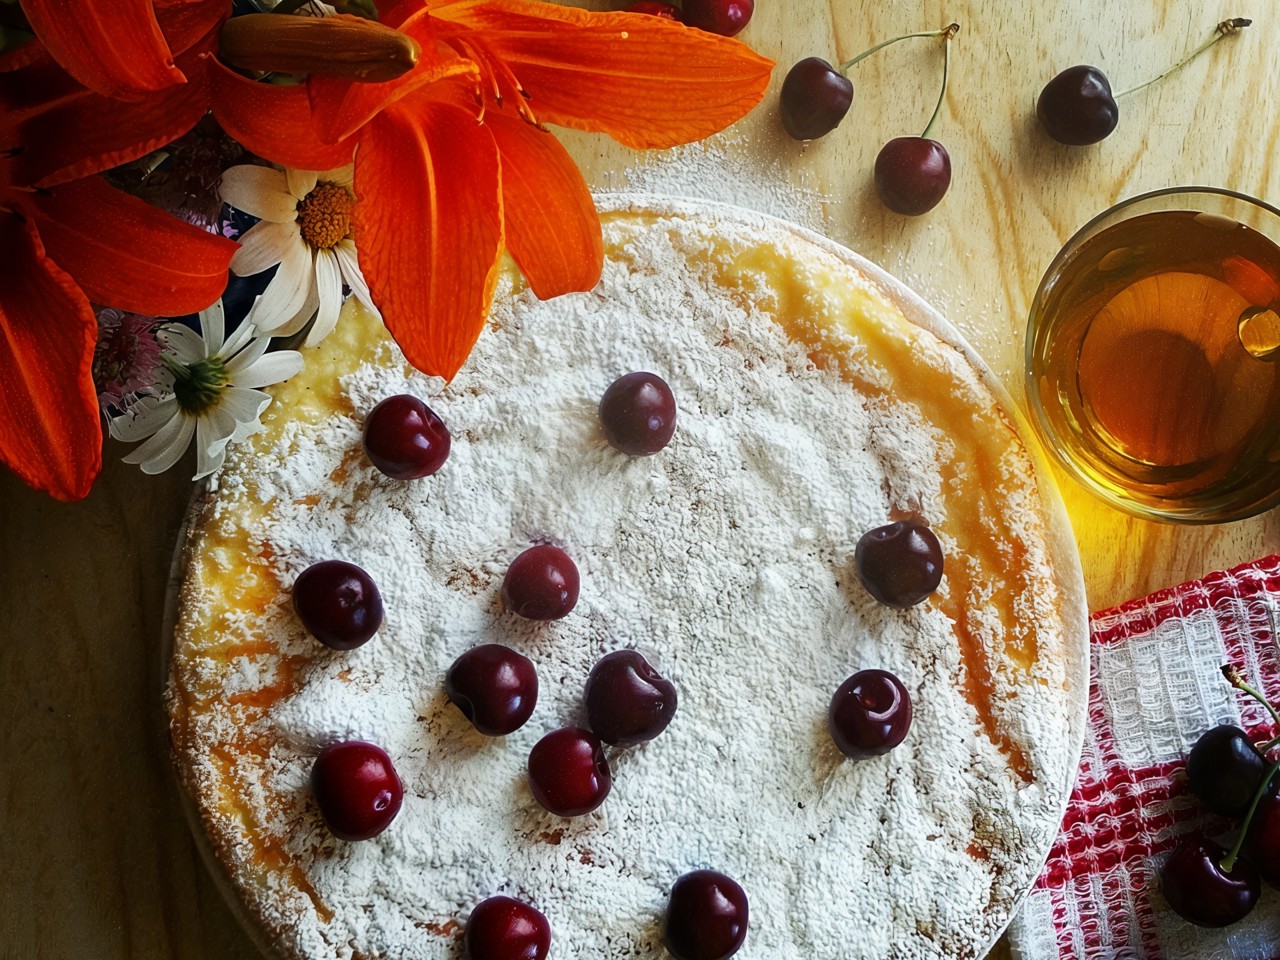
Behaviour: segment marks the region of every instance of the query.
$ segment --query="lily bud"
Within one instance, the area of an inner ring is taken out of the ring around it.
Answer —
[[[316,73],[344,77],[361,82],[385,82],[401,76],[414,67],[420,53],[419,45],[409,36],[369,19],[348,15],[319,18],[270,14],[250,14],[228,19],[220,33],[219,60],[241,70],[298,74]]]

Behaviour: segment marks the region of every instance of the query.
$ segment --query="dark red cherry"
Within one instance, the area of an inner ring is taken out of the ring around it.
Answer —
[[[607,440],[615,449],[632,456],[651,455],[661,450],[670,442],[676,427],[677,411],[674,397],[668,384],[655,374],[646,372],[633,372],[617,379],[607,388],[599,404],[599,415]]]
[[[507,896],[493,896],[476,905],[466,923],[463,939],[467,960],[543,960],[548,955],[551,939],[551,927],[545,915],[531,905]]]
[[[754,11],[754,0],[684,0],[682,10],[682,20],[686,25],[727,37],[732,37],[741,31],[748,23]]]
[[[1273,793],[1263,797],[1256,810],[1246,838],[1245,849],[1250,860],[1257,868],[1263,880],[1274,887],[1280,888],[1280,798]]]
[[[857,672],[840,685],[832,699],[828,714],[830,732],[841,752],[853,759],[866,759],[887,753],[904,740],[911,724],[913,713],[912,703],[906,688],[896,676],[884,670],[870,669]]]
[[[744,942],[748,926],[748,900],[741,886],[726,875],[712,870],[695,870],[678,878],[670,893],[663,938],[668,949],[679,960],[725,960],[738,952]]]
[[[527,764],[530,786],[536,800],[551,813],[564,817],[580,816],[595,810],[609,794],[612,784],[612,775],[599,738],[589,730],[576,727],[566,727],[548,733],[531,750]]]
[[[1247,811],[1268,768],[1267,762],[1242,729],[1229,725],[1219,725],[1204,733],[1191,748],[1186,765],[1186,774],[1193,793],[1213,812],[1226,817],[1240,817]]]
[[[885,206],[896,213],[909,216],[919,216],[933,209],[947,192],[951,181],[951,165],[948,152],[939,142],[921,137],[898,137],[886,143],[877,156],[874,167],[874,179],[878,195]]]
[[[606,743],[624,748],[650,740],[659,735],[671,721],[677,708],[677,692],[674,684],[660,675],[637,650],[620,650],[608,654],[598,661],[588,676],[584,696],[590,729]]]
[[[922,518],[914,517],[872,529],[861,537],[855,549],[855,568],[866,590],[881,603],[900,610],[922,602],[938,588],[943,574],[943,556],[939,540]]]
[[[1228,852],[1214,841],[1195,837],[1175,850],[1161,870],[1162,891],[1170,906],[1183,918],[1202,927],[1224,927],[1239,921],[1252,910],[1260,895],[1260,883],[1257,870],[1245,860],[1238,858],[1230,872],[1223,871],[1221,864]]]
[[[798,62],[791,68],[783,82],[780,95],[780,112],[784,127],[790,136],[798,140],[817,139],[835,129],[849,111],[853,98],[853,84],[827,61],[818,57],[809,57]]]
[[[382,600],[376,585],[368,573],[355,564],[339,560],[327,560],[312,564],[296,578],[292,593],[295,612],[307,630],[325,645],[338,650],[351,650],[367,642],[381,626],[384,613]]]
[[[580,579],[576,565],[564,550],[549,544],[540,544],[527,549],[512,562],[504,578],[501,590],[502,599],[507,609],[525,618],[537,620],[550,620],[563,618],[574,608],[579,595]]]
[[[443,422],[422,400],[410,395],[396,395],[382,400],[369,413],[365,421],[363,434],[365,450],[370,459],[381,472],[396,479],[407,480],[422,478],[436,473],[445,463],[451,448],[451,434]]]
[[[629,12],[642,13],[678,22],[680,21],[680,9],[669,3],[661,2],[661,0],[636,0],[624,9]]]
[[[342,840],[357,841],[373,838],[387,828],[401,808],[404,789],[389,756],[380,746],[362,741],[345,741],[328,744],[317,757],[311,773],[312,790],[326,823],[333,834]]]
[[[1115,129],[1118,123],[1118,105],[1106,76],[1100,69],[1087,65],[1077,65],[1064,70],[1046,84],[1037,100],[1037,115],[1043,128],[1054,140],[1067,145],[1087,145],[1101,141]]]
[[[445,690],[450,701],[455,704],[480,733],[489,736],[504,736],[516,730],[528,720],[537,703],[538,685],[536,670],[531,660],[506,646],[492,643],[474,647],[458,657],[446,673]]]

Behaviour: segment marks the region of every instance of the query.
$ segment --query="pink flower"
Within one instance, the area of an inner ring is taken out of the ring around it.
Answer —
[[[153,396],[169,383],[169,375],[161,360],[162,346],[155,334],[161,322],[155,318],[107,308],[98,312],[99,335],[92,366],[93,379],[97,389],[100,408],[107,415],[126,412],[141,396]]]

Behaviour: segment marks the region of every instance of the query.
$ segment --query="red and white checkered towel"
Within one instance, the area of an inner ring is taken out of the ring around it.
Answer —
[[[1042,874],[1009,932],[1016,956],[1030,960],[1280,960],[1280,892],[1266,887],[1258,906],[1243,922],[1221,930],[1204,930],[1179,919],[1159,893],[1158,867],[1184,836],[1200,827],[1214,835],[1228,833],[1231,824],[1203,812],[1182,775],[1187,752],[1201,733],[1220,722],[1241,725],[1260,742],[1278,733],[1262,706],[1231,687],[1219,673],[1222,663],[1237,664],[1254,686],[1274,701],[1280,692],[1280,556],[1273,556],[1092,615],[1090,721],[1077,780],[1061,830]]]

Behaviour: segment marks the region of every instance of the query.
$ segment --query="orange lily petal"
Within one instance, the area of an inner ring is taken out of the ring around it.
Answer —
[[[48,58],[47,51],[38,39],[31,39],[15,48],[0,52],[0,73],[16,71],[40,61]]]
[[[184,74],[175,64],[168,44],[157,21],[151,0],[21,0],[22,8],[38,37],[58,63],[85,86],[105,96],[125,100],[137,100],[152,92],[185,82]]]
[[[718,132],[748,113],[763,97],[774,64],[737,41],[690,28],[666,19],[638,13],[600,13],[531,0],[453,0],[429,5],[436,19],[472,30],[484,49],[508,64],[530,96],[529,106],[539,120],[594,132],[604,132],[625,145],[637,148],[667,147],[697,140]]]
[[[485,125],[493,135],[501,156],[503,204],[506,244],[537,297],[546,299],[570,292],[591,290],[599,281],[603,263],[601,226],[590,192],[576,165],[556,138],[505,110],[489,109],[485,116]]]
[[[355,160],[356,205],[353,217],[362,271],[387,326],[410,362],[422,372],[451,379],[462,365],[483,328],[497,277],[497,262],[502,242],[502,207],[498,153],[491,134],[468,112],[445,102],[416,103],[412,113],[400,107],[379,114],[364,128]]]
[[[356,141],[347,138],[331,144],[323,141],[318,135],[306,86],[281,86],[249,80],[214,60],[208,67],[212,91],[212,111],[225,131],[252,152],[272,162],[297,169],[326,170],[342,166],[351,161]]]
[[[65,501],[86,497],[101,465],[101,424],[91,371],[98,326],[88,300],[69,277],[47,255],[33,224],[11,215],[0,215],[0,255],[7,267],[4,284],[0,284],[0,459],[27,483]]]
[[[407,73],[397,79],[381,83],[359,83],[345,78],[313,74],[308,80],[307,87],[321,139],[333,143],[350,136],[382,110],[420,88],[448,77],[465,74],[478,76],[478,70],[472,62],[457,57],[441,60],[436,51],[436,41],[428,12],[423,10],[404,21],[399,30],[420,44],[421,52],[418,63]]]
[[[234,242],[197,228],[113,187],[96,177],[65,184],[33,197],[30,209],[49,255],[70,274],[93,302],[148,315],[175,316],[202,310],[218,298],[226,287],[229,262],[238,247]]]
[[[380,22],[388,26],[398,28],[417,12],[426,8],[426,0],[375,0],[375,5],[378,9]]]
[[[210,36],[230,17],[231,5],[221,0],[155,0],[155,17],[175,58],[198,45],[212,50],[216,45],[216,36]],[[189,78],[192,74],[192,69],[179,59],[176,66]]]

